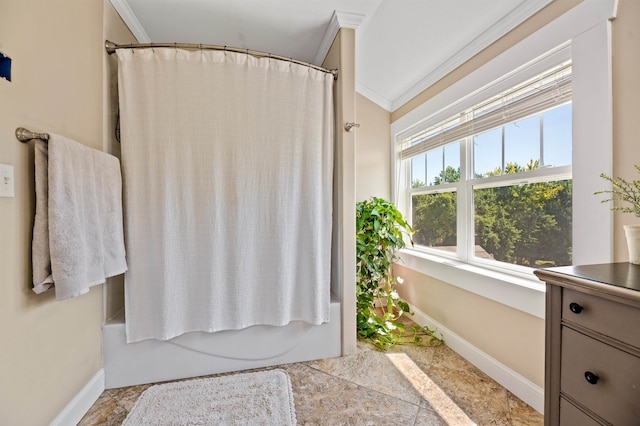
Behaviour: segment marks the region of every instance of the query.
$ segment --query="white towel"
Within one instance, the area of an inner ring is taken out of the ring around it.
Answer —
[[[51,134],[48,145],[40,141],[36,143],[36,211],[32,248],[34,291],[39,294],[55,284],[56,299],[61,300],[85,294],[91,286],[105,282],[106,278],[123,273],[127,270],[123,237],[120,164],[117,158],[57,135]]]
[[[48,153],[46,141],[37,140],[35,143],[35,185],[36,201],[32,243],[32,257],[34,292],[41,293],[47,290],[53,286],[53,279],[51,273],[51,262],[49,250],[48,200]]]

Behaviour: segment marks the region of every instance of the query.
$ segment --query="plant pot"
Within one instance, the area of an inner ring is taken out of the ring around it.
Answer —
[[[629,261],[631,263],[640,265],[640,225],[624,225],[624,229],[628,247]]]

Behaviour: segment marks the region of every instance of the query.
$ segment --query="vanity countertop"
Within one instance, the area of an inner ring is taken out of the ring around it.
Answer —
[[[627,262],[568,266],[541,269],[533,272],[542,280],[555,279],[558,285],[570,284],[572,286],[576,285],[596,291],[601,292],[612,293],[618,296],[640,302],[640,266]],[[565,281],[571,279],[570,283]]]

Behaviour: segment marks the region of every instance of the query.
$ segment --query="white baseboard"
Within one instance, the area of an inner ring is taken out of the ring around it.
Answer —
[[[89,410],[105,389],[105,377],[104,370],[100,369],[96,374],[83,388],[67,405],[50,424],[50,426],[61,426],[76,425]]]
[[[426,326],[436,330],[436,335],[441,335],[444,339],[446,345],[471,363],[540,413],[543,414],[544,408],[544,389],[518,373],[481,350],[473,345],[414,306],[410,305],[412,313],[414,311],[413,321],[422,326]]]

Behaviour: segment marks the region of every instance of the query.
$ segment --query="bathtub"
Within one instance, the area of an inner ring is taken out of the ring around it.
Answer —
[[[107,389],[234,371],[341,356],[341,319],[340,302],[332,296],[329,322],[317,327],[297,320],[283,327],[267,326],[255,326],[240,330],[211,333],[200,332],[188,333],[167,341],[151,340],[127,344],[125,337],[125,319],[124,311],[102,326],[105,385]]]

